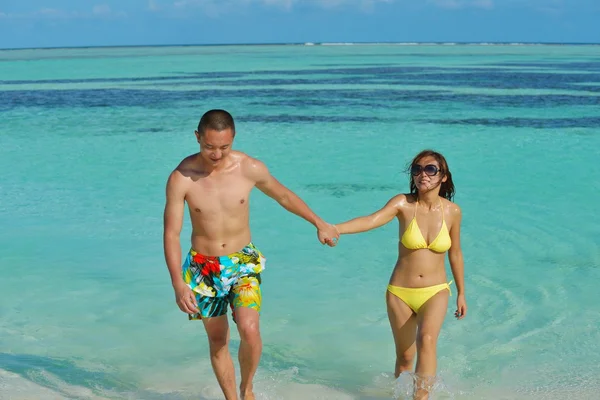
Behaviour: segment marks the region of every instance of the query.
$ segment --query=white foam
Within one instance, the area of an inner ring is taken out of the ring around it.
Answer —
[[[260,368],[254,380],[254,393],[257,400],[353,400],[358,398],[345,392],[322,385],[298,382],[299,369],[295,367],[283,370],[268,372]],[[175,368],[171,370],[165,369],[158,375],[151,377],[144,386],[144,392],[166,396],[176,393],[194,397],[199,400],[223,400],[223,395],[210,366],[208,362],[199,362],[193,368],[189,368],[184,371]],[[236,384],[240,382],[239,371],[236,367]],[[133,400],[139,397],[129,395]]]
[[[39,400],[47,400],[67,399],[63,395],[59,393],[34,383],[19,376],[19,375],[0,369],[0,393],[2,393],[2,399],[6,398],[12,400],[30,400],[34,399]]]
[[[518,392],[513,389],[505,388],[499,388],[495,389],[488,388],[474,392],[461,394],[459,398],[462,400],[488,399],[499,400],[525,400],[532,399],[555,400],[573,399],[590,400],[594,400],[599,398],[598,389],[586,388],[567,388],[553,389],[531,390],[526,392]]]
[[[321,400],[352,400],[356,398],[350,395],[321,385],[315,384],[286,383],[261,393],[257,393],[257,400],[277,400],[281,399],[292,400],[304,400],[308,399]]]
[[[4,400],[69,400],[73,399],[98,400],[109,400],[106,398],[95,395],[90,389],[83,387],[68,385],[52,375],[44,372],[40,372],[40,378],[50,383],[58,389],[58,391],[38,384],[19,375],[5,370],[0,369],[0,398]]]

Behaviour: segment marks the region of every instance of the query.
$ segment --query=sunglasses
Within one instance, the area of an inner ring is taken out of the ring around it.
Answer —
[[[412,176],[419,176],[424,171],[426,175],[430,176],[434,176],[438,174],[441,170],[436,165],[430,164],[427,165],[423,167],[423,166],[415,164],[414,166],[413,164],[410,171]]]

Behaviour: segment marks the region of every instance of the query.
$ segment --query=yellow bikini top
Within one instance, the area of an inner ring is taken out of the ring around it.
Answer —
[[[428,245],[420,230],[416,220],[418,201],[415,204],[415,213],[413,218],[407,227],[401,238],[401,243],[408,249],[414,250],[419,249],[429,249],[435,252],[442,253],[448,250],[451,246],[451,240],[447,226],[445,222],[443,205],[440,197],[440,204],[442,208],[442,226],[440,231],[434,240]]]

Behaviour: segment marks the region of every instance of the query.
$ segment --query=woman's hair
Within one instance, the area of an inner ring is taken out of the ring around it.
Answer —
[[[455,188],[452,180],[452,176],[445,158],[441,153],[428,149],[422,151],[416,155],[408,167],[408,170],[410,182],[410,193],[418,197],[418,193],[411,171],[412,166],[416,164],[420,160],[425,157],[432,156],[437,162],[440,169],[440,178],[445,176],[447,177],[446,181],[441,183],[440,192],[440,196],[448,200],[452,201],[455,193]]]

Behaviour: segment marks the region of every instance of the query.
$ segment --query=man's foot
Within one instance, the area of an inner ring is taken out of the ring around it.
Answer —
[[[249,390],[244,393],[241,394],[241,399],[244,400],[255,400],[255,397],[252,391],[250,390]]]

